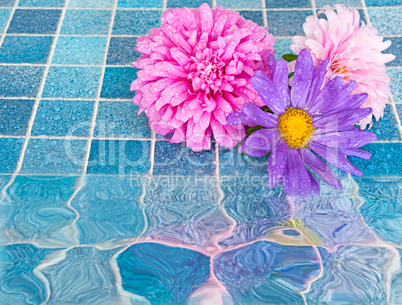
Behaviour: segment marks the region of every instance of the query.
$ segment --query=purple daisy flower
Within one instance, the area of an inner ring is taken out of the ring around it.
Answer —
[[[331,80],[322,88],[327,71],[328,59],[324,61],[314,70],[310,52],[305,49],[300,52],[296,63],[291,92],[288,86],[288,69],[287,64],[282,58],[276,63],[273,56],[269,56],[270,71],[273,71],[273,80],[269,79],[262,71],[256,71],[251,79],[251,83],[265,103],[274,113],[267,113],[251,103],[244,104],[243,110],[230,114],[227,119],[228,125],[247,124],[256,124],[265,128],[253,132],[241,145],[240,152],[245,151],[251,156],[260,157],[270,152],[267,169],[268,175],[268,187],[273,188],[282,183],[286,192],[292,196],[300,195],[304,198],[312,192],[319,195],[319,185],[308,168],[327,183],[336,189],[341,189],[342,185],[329,166],[323,159],[334,166],[344,171],[359,176],[363,175],[361,171],[349,162],[346,156],[352,156],[368,159],[372,157],[370,153],[359,148],[376,139],[376,135],[370,132],[361,130],[353,125],[372,113],[372,108],[359,108],[365,101],[368,95],[364,93],[349,96],[356,86],[356,82],[352,81],[343,85],[343,78],[339,76]]]

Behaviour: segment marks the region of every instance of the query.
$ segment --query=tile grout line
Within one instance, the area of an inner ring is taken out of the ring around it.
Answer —
[[[313,14],[315,17],[319,17],[317,15],[316,9],[317,11],[315,0],[311,0],[311,3]]]
[[[30,137],[36,114],[42,95],[46,81],[47,75],[48,74],[56,46],[58,38],[66,11],[69,0],[66,0],[64,7],[60,16],[54,38],[52,42],[48,57],[46,66],[43,72],[42,78],[38,90],[32,110],[30,119],[29,119],[25,136],[21,149],[19,158],[16,165],[15,169],[8,183],[2,188],[0,195],[0,203],[5,199],[7,190],[11,185],[21,170],[26,151]],[[17,0],[14,6],[17,6],[19,1]]]
[[[217,7],[217,5],[216,0],[212,0],[211,2],[212,6],[212,9]]]
[[[268,26],[267,14],[266,9],[266,5],[265,0],[261,0],[262,14],[263,20],[263,24],[264,28],[267,28]]]
[[[399,115],[396,108],[396,103],[394,101],[392,95],[390,98],[390,106],[393,112],[394,117],[396,122],[396,126],[398,130],[400,137],[401,141],[402,139],[402,128],[401,121],[399,117]]]
[[[11,9],[9,18],[4,28],[4,30],[2,34],[2,36],[0,36],[0,49],[2,45],[6,36],[6,34],[13,18],[15,11],[16,10],[18,6],[19,0],[16,0],[12,8]]]
[[[371,26],[370,27],[372,26],[371,23],[368,12],[365,2],[365,0],[361,0],[362,5],[362,9],[364,13],[366,21],[367,21],[367,25]]]

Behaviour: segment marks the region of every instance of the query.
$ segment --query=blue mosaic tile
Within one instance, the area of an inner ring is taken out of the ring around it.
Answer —
[[[0,100],[0,135],[10,135],[21,136],[26,134],[27,125],[31,115],[32,109],[34,102],[33,100]]]
[[[76,213],[65,205],[74,192],[78,177],[36,176],[17,176],[15,180],[7,190],[7,199],[1,204],[3,230],[7,232],[3,238],[9,243],[29,241],[33,241],[37,244],[49,246],[61,246],[70,245],[74,243],[71,237],[74,233],[71,225],[76,217]]]
[[[129,99],[134,96],[134,92],[130,91],[130,83],[136,79],[136,73],[138,70],[131,67],[106,67],[103,82],[101,94],[101,98],[122,99]]]
[[[200,5],[204,3],[208,3],[211,7],[213,1],[209,0],[167,0],[167,7],[185,7],[196,8],[200,6]]]
[[[93,140],[91,146],[87,174],[106,174],[128,176],[133,176],[147,174],[150,167],[149,157],[150,149],[150,141],[115,140]]]
[[[399,133],[392,109],[388,104],[385,110],[383,118],[382,118],[378,121],[377,122],[374,118],[373,121],[373,125],[371,129],[368,130],[372,132],[373,132],[377,135],[377,139],[380,140],[400,140],[400,136]]]
[[[166,142],[168,141],[156,141],[155,149],[155,153],[153,174],[158,175],[213,175],[214,171],[214,146],[211,142],[211,150],[205,150],[201,152],[195,152],[186,147],[185,143],[177,144]]]
[[[267,16],[268,24],[270,32],[274,35],[281,36],[285,36],[304,35],[303,31],[302,26],[305,21],[306,17],[312,15],[312,11],[310,10],[287,11],[283,10],[279,11],[273,11],[267,10]],[[289,22],[290,19],[293,22]]]
[[[388,66],[402,66],[402,37],[384,37],[384,41],[391,40],[391,46],[382,53],[390,54],[394,54],[396,57],[394,60],[386,64]]]
[[[63,100],[61,101],[53,100],[49,101],[43,100],[39,104],[31,134],[35,136],[47,135],[52,136],[64,136],[68,135],[77,136],[82,136],[84,137],[89,135],[89,129],[92,116],[94,102],[90,101],[67,101]]]
[[[384,241],[402,245],[402,178],[367,178],[363,177],[356,180],[359,185],[359,194],[364,200],[364,204],[360,207],[360,211],[367,225],[374,231],[376,235]]]
[[[56,66],[52,66],[49,70],[42,96],[45,97],[55,97],[78,98],[92,98],[96,97],[98,83],[101,72],[101,67],[78,67]]]
[[[0,0],[0,7],[12,7],[14,4],[16,0]]]
[[[112,8],[114,4],[114,0],[70,0],[69,5],[69,7],[73,7],[92,8]]]
[[[394,34],[392,35],[402,34],[402,18],[399,17],[402,15],[402,7],[394,7],[396,8],[378,9],[368,9],[368,12],[372,26],[378,29],[380,35],[385,35]]]
[[[402,104],[395,104],[396,109],[400,122],[402,119]]]
[[[402,69],[400,68],[388,68],[387,70],[387,74],[391,79],[390,86],[394,101],[398,102],[402,101]]]
[[[71,206],[76,209],[80,216],[76,222],[79,242],[85,244],[91,244],[115,241],[121,239],[134,238],[139,236],[145,228],[146,224],[142,210],[140,207],[139,199],[141,195],[141,181],[133,179],[121,179],[111,176],[87,176],[84,181],[84,185],[76,195],[72,201]]]
[[[148,34],[151,28],[160,26],[160,21],[161,11],[146,11],[136,10],[132,11],[124,10],[117,10],[115,16],[115,17],[112,35],[143,35]]]
[[[21,7],[63,7],[65,3],[66,0],[19,0],[18,6]]]
[[[268,156],[260,157],[259,158],[250,156],[245,153],[239,153],[237,147],[230,150],[225,148],[220,148],[219,153],[219,163],[220,175],[229,176],[238,176],[242,177],[244,176],[259,177],[267,175],[267,168]]]
[[[8,21],[10,14],[11,10],[9,9],[0,9],[0,32],[2,33]]]
[[[351,157],[349,158],[352,163],[356,166],[363,171],[364,176],[370,177],[387,176],[402,176],[402,160],[400,156],[402,155],[402,143],[372,143],[361,148],[368,151],[372,154],[372,158],[369,160],[365,160],[357,158]]]
[[[144,2],[145,1],[137,0],[118,0],[117,8],[138,8],[142,7],[149,8],[162,8],[163,4],[163,0],[152,0]]]
[[[265,0],[266,7],[267,9],[274,8],[310,8],[311,4],[310,0]]]
[[[9,180],[11,176],[12,175],[0,175],[0,190],[6,185]]]
[[[0,173],[12,173],[14,170],[17,164],[24,139],[20,138],[0,138]]]
[[[8,97],[12,96],[19,97],[35,97],[38,91],[44,69],[44,67],[26,66],[0,66],[0,97]]]
[[[60,32],[62,34],[85,35],[106,35],[108,31],[109,24],[111,20],[111,11],[103,10],[67,10]]]
[[[47,61],[53,39],[53,37],[49,36],[6,36],[0,49],[0,62],[7,63],[32,63],[45,64]]]
[[[30,244],[12,244],[14,245],[2,246],[0,248],[0,263],[2,267],[0,271],[0,304],[41,304],[45,302],[47,298],[45,285],[41,279],[37,277],[35,269],[38,265],[44,262],[49,254],[55,251],[51,250],[40,248]]]
[[[136,49],[137,37],[112,37],[110,41],[108,51],[107,60],[106,65],[124,65],[131,66],[131,62],[136,61],[141,54],[141,53],[133,51]]]
[[[121,138],[128,137],[142,139],[151,137],[151,133],[148,124],[148,119],[144,113],[137,115],[139,107],[130,101],[100,101],[99,105],[96,124],[94,132],[94,137],[117,137]]]
[[[86,145],[87,140],[36,139],[30,139],[26,151],[20,174],[80,174],[82,171]]]
[[[235,9],[251,8],[255,9],[262,8],[261,1],[259,0],[251,0],[247,1],[241,0],[218,0],[216,1],[218,6],[220,5],[226,8]]]
[[[61,10],[29,9],[17,9],[14,14],[9,27],[7,33],[11,33],[42,34],[54,34],[56,31],[60,16],[61,16]]]
[[[101,65],[103,61],[104,54],[107,41],[107,37],[73,37],[63,36],[58,38],[57,44],[54,53],[51,63],[58,64],[90,65]]]
[[[361,9],[357,9],[358,12],[360,17],[360,21],[362,21],[366,23],[367,25],[366,15],[365,15],[363,10]],[[319,9],[320,10],[316,10],[316,11],[318,18],[327,20],[326,15],[324,13],[320,13],[324,11],[320,9]],[[338,3],[337,1],[336,3]],[[336,11],[335,9],[334,11]]]
[[[332,6],[332,7],[336,4],[341,3],[345,5],[346,6],[348,5],[352,7],[361,7],[362,5],[361,0],[341,0],[343,1],[335,0],[315,0],[315,4],[316,8],[322,8],[327,5]]]
[[[282,55],[291,53],[292,54],[296,54],[289,48],[291,44],[291,38],[276,38],[275,41],[274,48],[276,52],[275,51],[275,56],[277,60],[281,58],[282,56]]]
[[[365,0],[366,6],[397,6],[402,4],[401,0]]]
[[[246,19],[251,20],[261,26],[263,26],[263,22],[262,11],[239,11],[240,14]]]
[[[50,304],[119,304],[119,299],[116,289],[116,281],[110,264],[112,257],[120,248],[102,251],[94,247],[78,247],[67,250],[60,251],[58,256],[52,255],[57,258],[57,263],[47,265],[41,272],[46,277],[50,293],[49,297],[46,302]],[[68,291],[65,287],[69,287]]]

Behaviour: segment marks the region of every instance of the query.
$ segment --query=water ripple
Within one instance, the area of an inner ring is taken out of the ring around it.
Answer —
[[[0,248],[0,304],[8,305],[23,304],[42,304],[46,299],[46,288],[42,281],[34,274],[34,270],[53,250],[38,248],[29,244],[15,244]]]
[[[223,218],[217,205],[218,195],[213,181],[210,176],[203,179],[195,177],[165,177],[157,176],[150,180],[146,188],[146,194],[144,198],[145,208],[145,212],[147,216],[148,226],[147,232],[150,237],[157,239],[165,239],[182,243],[203,247],[211,245],[211,239],[213,235],[226,231],[229,225],[226,219]]]
[[[237,249],[222,253],[215,258],[213,263],[214,271],[217,277],[224,285],[232,296],[235,304],[247,305],[252,304],[256,305],[261,304],[267,304],[267,300],[272,304],[304,304],[300,292],[306,290],[313,279],[319,274],[320,270],[319,258],[312,247],[284,246],[269,242],[261,241]]]
[[[133,245],[127,249],[118,256],[117,261],[121,274],[123,288],[127,291],[145,297],[152,305],[157,304],[166,305],[170,304],[175,305],[179,305],[184,304],[190,295],[207,281],[209,273],[209,258],[201,253],[182,248],[170,247],[162,244],[152,243],[143,243]]]
[[[324,272],[321,278],[312,284],[311,290],[306,295],[307,303],[313,305],[333,305],[356,304],[373,304],[378,305],[387,304],[386,299],[386,289],[384,283],[384,278],[383,269],[389,258],[389,250],[385,248],[361,246],[341,246],[336,248],[334,252],[330,252],[324,248],[319,247],[320,256],[322,256]]]

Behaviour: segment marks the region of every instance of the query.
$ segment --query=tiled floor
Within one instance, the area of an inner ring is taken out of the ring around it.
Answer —
[[[196,153],[185,149],[183,144],[170,144],[149,129],[147,119],[131,101],[130,83],[135,79],[137,71],[130,65],[140,55],[134,52],[137,38],[160,24],[160,16],[165,8],[180,6],[197,7],[205,0],[0,0],[0,202],[0,211],[6,245],[2,249],[7,253],[6,264],[29,260],[30,264],[24,274],[19,264],[13,269],[22,286],[33,287],[34,293],[23,290],[11,296],[6,289],[13,289],[6,274],[5,289],[0,289],[0,297],[16,304],[23,298],[32,304],[39,304],[47,300],[56,304],[114,303],[117,293],[109,260],[120,249],[145,232],[159,236],[177,239],[177,220],[183,219],[188,243],[198,245],[208,242],[212,235],[226,230],[228,225],[216,203],[222,203],[227,214],[239,224],[234,237],[222,243],[228,245],[260,236],[268,228],[283,223],[291,212],[280,207],[287,202],[281,188],[270,190],[265,187],[266,158],[254,158],[212,145],[212,150]],[[400,194],[402,170],[402,4],[400,0],[346,0],[340,2],[358,8],[363,20],[378,28],[380,34],[393,43],[388,52],[396,54],[396,59],[387,65],[393,97],[382,120],[373,124],[372,131],[378,135],[378,141],[364,147],[374,155],[371,160],[353,160],[363,171],[366,178],[356,180],[361,189],[360,198],[355,195],[356,191],[328,192],[328,198],[320,197],[327,206],[338,205],[343,217],[335,217],[325,234],[318,227],[321,217],[313,212],[316,203],[310,202],[312,209],[300,216],[310,230],[320,231],[323,245],[333,242],[345,224],[343,219],[353,220],[352,234],[373,237],[363,224],[363,219],[382,240],[402,246],[398,223],[380,208],[377,215],[372,212],[371,188],[397,202],[389,209],[400,218],[402,214],[396,194]],[[276,57],[289,52],[290,36],[303,34],[302,25],[307,16],[314,14],[325,5],[339,2],[332,0],[210,0],[210,6],[220,5],[239,11],[244,17],[269,28],[276,38]],[[81,277],[80,269],[94,290],[82,291],[79,282],[71,286],[67,295],[57,283],[64,277]],[[332,264],[305,298],[317,301],[319,288],[331,280]],[[167,176],[192,177],[174,185],[167,183],[152,187],[152,183]],[[359,254],[359,247],[352,246],[340,249],[339,260]],[[243,185],[237,174],[251,175],[259,181],[249,185]],[[218,190],[205,179],[226,177]],[[402,302],[402,294],[392,287],[390,299]],[[386,251],[373,249],[364,258],[369,263],[370,257]],[[320,255],[326,259],[333,254],[319,247]],[[336,289],[335,284],[328,289],[327,301]],[[296,304],[299,300],[296,294],[286,301]],[[361,215],[356,212],[362,203],[362,197],[368,202],[361,209]],[[51,295],[47,297],[45,283],[50,283]],[[343,277],[336,269],[334,283]],[[39,279],[33,272],[38,269],[43,278]],[[96,281],[97,274],[101,274],[102,282]],[[45,256],[52,262],[43,264]],[[359,270],[352,262],[350,269]],[[363,294],[357,301],[367,300]],[[94,258],[89,265],[87,256]],[[383,190],[372,186],[383,185]],[[384,264],[378,261],[379,270]]]

